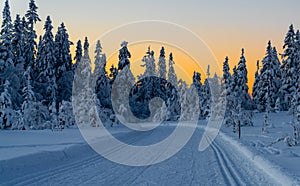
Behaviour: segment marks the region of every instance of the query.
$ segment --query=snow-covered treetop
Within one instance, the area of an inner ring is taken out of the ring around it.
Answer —
[[[160,51],[160,57],[163,57],[164,59],[165,55],[165,48],[163,46]]]
[[[3,12],[3,15],[2,28],[6,27],[9,23],[10,25],[12,21],[11,17],[10,8],[8,0],[6,0],[5,3],[4,8],[2,14]]]
[[[44,30],[49,33],[50,32],[51,32],[53,28],[52,23],[50,16],[47,16],[46,21],[44,26]]]
[[[84,48],[84,56],[89,56],[89,46],[88,37],[85,37]]]
[[[208,65],[206,74],[208,79],[209,77],[210,79],[210,74],[211,76],[210,71],[210,65]]]
[[[194,82],[201,82],[201,74],[199,72],[195,72],[194,70],[193,81]]]
[[[100,56],[102,52],[102,46],[100,40],[98,40],[96,44],[96,47],[95,52],[96,56]]]
[[[128,42],[127,41],[123,41],[121,44],[122,49],[123,47],[127,47],[128,46]]]
[[[130,64],[130,62],[128,58],[131,58],[131,55],[127,48],[128,42],[124,41],[121,43],[121,47],[122,47],[119,51],[119,60],[118,69],[121,70],[125,67],[125,66]]]
[[[173,54],[171,52],[169,56],[169,61],[175,62],[173,60]],[[174,63],[173,62],[173,64],[174,64]]]
[[[82,47],[81,40],[78,40],[76,47],[75,55],[74,60],[78,61],[77,62],[81,60],[82,56]]]
[[[29,10],[26,12],[25,16],[28,20],[28,22],[31,28],[33,29],[33,26],[36,22],[41,21],[41,20],[38,15],[37,12],[38,8],[35,3],[35,0],[30,0],[29,5]]]

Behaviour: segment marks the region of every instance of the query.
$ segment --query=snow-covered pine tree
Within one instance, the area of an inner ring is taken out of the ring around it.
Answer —
[[[246,77],[242,78],[244,73],[240,73],[243,71],[238,71],[238,68],[235,66],[233,70],[232,81],[232,88],[234,108],[232,109],[231,109],[233,113],[231,114],[235,117],[233,118],[238,118],[238,120],[234,122],[235,127],[236,126],[238,125],[243,126],[247,125],[248,126],[253,126],[252,117],[251,119],[252,115],[251,112],[247,111],[248,110],[244,108],[242,104],[245,97],[248,97],[244,94],[246,94],[245,87],[246,85],[240,82],[246,82],[242,80]],[[249,102],[246,104],[250,105]],[[245,108],[250,108],[248,107],[247,107]],[[242,52],[243,54],[243,49]]]
[[[95,96],[95,91],[94,87],[91,86],[91,60],[89,54],[89,44],[87,36],[85,39],[84,46],[84,54],[76,70],[76,74],[74,84],[73,95],[73,99],[72,99],[75,116],[78,125],[92,126],[91,125],[90,114],[90,110],[94,108],[95,104],[94,100]]]
[[[291,102],[293,94],[293,93],[296,89],[296,86],[295,88],[297,78],[296,77],[296,53],[295,34],[293,25],[290,25],[289,29],[284,40],[284,44],[283,49],[284,47],[284,52],[282,55],[283,60],[282,63],[281,67],[282,75],[282,80],[281,78],[282,85],[280,89],[280,94],[283,95],[282,102],[282,109],[284,110],[288,110],[291,106]]]
[[[182,107],[186,108],[189,108],[189,94],[188,87],[186,82],[180,79],[179,81],[178,94],[179,92],[181,107],[184,108]],[[187,110],[184,110],[184,112],[181,112],[180,119],[182,121],[187,121],[191,118],[190,114],[191,114],[189,109],[185,109]]]
[[[75,60],[75,64],[73,66],[73,71],[75,71],[80,63],[81,61],[82,55],[83,57],[82,51],[83,53],[82,48],[81,40],[78,40],[76,47],[75,55],[74,60]]]
[[[123,41],[121,44],[121,49],[119,51],[119,57],[118,70],[121,70],[126,66],[130,64],[129,58],[131,58],[131,55],[127,47],[128,43],[127,41]]]
[[[223,74],[221,82],[221,94],[220,98],[224,100],[226,103],[226,109],[225,113],[224,122],[227,126],[229,126],[233,124],[233,118],[231,110],[232,109],[234,108],[234,96],[232,90],[232,77],[230,72],[229,61],[228,57],[226,57],[224,62],[223,65]]]
[[[24,34],[24,30],[25,28],[23,26],[22,21],[19,15],[17,14],[13,25],[12,38],[12,49],[15,56],[14,66],[19,66],[24,69],[24,60],[25,62],[24,56],[25,54],[24,49],[25,45]]]
[[[222,83],[225,87],[226,93],[229,94],[230,92],[230,90],[228,88],[230,87],[231,81],[231,77],[229,64],[229,60],[227,56],[226,56],[225,60],[223,64],[223,72]]]
[[[246,65],[246,60],[244,54],[244,49],[242,49],[242,51],[241,55],[240,60],[238,63],[237,72],[238,70],[238,85],[240,88],[240,93],[242,108],[247,110],[250,109],[250,97],[248,91],[248,73]]]
[[[160,55],[158,63],[158,77],[163,79],[167,79],[167,76],[166,78],[167,74],[166,64],[165,53],[165,49],[163,46],[160,51]]]
[[[100,40],[98,40],[96,44],[95,55],[95,59],[94,63],[95,67],[93,75],[93,80],[95,81],[94,83],[96,83],[97,79],[99,78],[100,74],[106,74],[106,55],[102,53],[102,46]],[[94,85],[96,84],[92,84]]]
[[[129,59],[131,55],[127,48],[128,42],[124,41],[121,44],[121,48],[119,51],[119,58],[118,69],[121,71],[117,74],[117,73],[116,69],[112,68],[113,72],[113,76],[112,95],[112,100],[113,100],[112,104],[115,112],[128,121],[127,119],[131,119],[125,117],[129,116],[126,110],[125,112],[122,108],[126,108],[127,111],[130,108],[129,105],[129,96],[131,87],[135,84],[135,79],[130,68],[130,63]],[[117,75],[117,76],[115,79],[115,75]]]
[[[190,89],[194,89],[195,89],[195,90],[197,93],[199,102],[198,103],[200,112],[198,117],[200,118],[198,119],[204,119],[201,116],[201,92],[202,88],[201,75],[199,72],[195,72],[194,70],[193,81],[192,85],[194,87]]]
[[[175,72],[174,65],[175,63],[173,59],[173,55],[174,54],[170,53],[169,59],[169,63],[168,78],[168,82],[172,84],[175,88],[178,88],[178,83],[177,76]]]
[[[41,97],[42,98],[38,101],[45,100],[45,104],[49,106],[52,104],[53,98],[53,91],[55,90],[50,89],[50,85],[54,82],[52,80],[56,73],[55,67],[57,61],[55,55],[55,45],[54,38],[52,33],[53,25],[52,27],[52,22],[50,18],[50,16],[48,16],[45,23],[44,28],[45,32],[39,45],[39,49],[36,61],[36,65],[35,63],[33,71],[34,79],[36,80],[35,85],[35,91],[37,94],[38,92]]]
[[[49,115],[48,108],[42,104],[43,103],[37,101],[35,94],[33,90],[31,76],[31,67],[27,67],[29,68],[25,71],[24,75],[26,79],[26,85],[23,89],[23,103],[21,109],[21,120],[17,125],[13,126],[13,129],[22,130],[32,130],[43,129],[47,127],[42,125],[49,119]]]
[[[57,128],[62,129],[67,128],[72,126],[75,125],[75,118],[73,112],[73,107],[71,102],[65,101],[63,100],[60,104],[58,113],[58,117],[59,127]]]
[[[97,96],[95,102],[97,104],[99,112],[100,118],[103,124],[111,124],[109,119],[113,112],[112,113],[111,96],[111,85],[110,80],[108,76],[108,74],[106,70],[106,56],[102,51],[102,47],[100,41],[97,41],[95,53],[95,70],[93,75],[95,76],[96,80],[96,85],[95,89]],[[93,120],[95,123],[95,116],[90,118],[94,118]],[[94,115],[94,111],[91,111],[91,114]],[[117,71],[118,70],[114,68],[113,70]]]
[[[1,93],[4,89],[4,85],[7,80],[11,83],[10,87],[11,101],[12,99],[13,108],[19,108],[21,100],[20,99],[21,97],[18,92],[20,88],[20,84],[18,79],[16,67],[14,65],[15,58],[14,53],[12,46],[13,33],[14,29],[11,18],[10,13],[10,8],[9,4],[7,0],[4,5],[3,14],[3,19],[0,34],[0,91]]]
[[[276,47],[273,47],[272,54],[272,64],[274,72],[275,79],[276,81],[276,85],[277,89],[280,89],[281,85],[281,78],[282,76],[280,67],[281,65],[280,60],[279,60],[277,51]],[[278,92],[279,94],[281,93],[279,92]]]
[[[14,56],[14,66],[16,79],[14,82],[11,78],[10,80],[13,84],[13,88],[16,89],[12,92],[13,96],[12,100],[15,106],[15,108],[19,109],[22,103],[22,90],[26,83],[26,80],[24,76],[25,68],[24,70],[25,57],[25,53],[24,49],[26,41],[25,40],[25,36],[24,32],[26,32],[26,31],[22,23],[22,21],[19,15],[17,15],[13,25],[12,40],[12,49]]]
[[[11,98],[11,94],[9,92],[10,81],[6,81],[4,87],[4,91],[1,93],[0,98],[0,129],[6,129],[12,126],[12,119],[13,111]]]
[[[220,119],[220,116],[223,117],[222,112],[222,106],[220,103],[226,100],[219,95],[221,95],[219,82],[219,78],[215,72],[213,78],[211,78],[209,82],[211,95],[211,104],[210,115],[211,119]]]
[[[178,98],[177,94],[178,86],[178,81],[177,76],[175,72],[174,65],[175,64],[172,53],[171,52],[169,56],[169,60],[168,79],[168,83],[170,83],[170,85],[167,94],[168,94],[167,107],[168,107],[167,114],[167,120],[169,120],[174,121],[178,119],[178,117],[180,110],[180,105],[178,105],[177,106],[176,101]]]
[[[234,106],[230,109],[231,113],[232,119],[233,132],[235,133],[238,125],[239,115],[241,103],[240,92],[238,72],[236,66],[234,66],[233,71],[232,77],[232,81],[231,88],[233,96],[232,105]]]
[[[299,82],[300,80],[300,32],[298,29],[295,35],[295,40],[296,56],[295,71],[296,72],[295,79],[296,77],[296,82]]]
[[[78,95],[78,94],[80,91],[82,82],[81,81],[81,74],[80,76],[83,66],[82,68],[82,64],[83,50],[81,42],[81,40],[78,40],[76,47],[74,61],[75,59],[75,62],[72,69],[74,74],[74,80],[73,84],[74,84],[72,93],[74,94],[72,95]]]
[[[151,52],[150,46],[149,46],[145,56],[143,57],[142,62],[146,63],[142,65],[141,66],[146,68],[144,74],[139,78],[143,79],[141,78],[147,77],[156,76],[156,68],[154,56],[154,51],[152,50]]]
[[[200,102],[201,102],[200,106],[200,113],[201,118],[206,118],[207,120],[210,116],[211,104],[211,97],[210,84],[210,66],[208,65],[206,76],[207,77],[204,82],[204,85],[202,86]]]
[[[55,74],[57,85],[57,99],[58,105],[61,104],[62,100],[69,101],[71,100],[72,90],[73,77],[74,75],[72,69],[72,58],[70,52],[70,47],[73,43],[69,40],[69,36],[67,32],[67,30],[63,22],[58,28],[57,35],[56,33],[55,40],[55,50],[56,64],[54,68],[55,68]]]
[[[11,16],[10,11],[10,7],[8,1],[9,0],[6,0],[5,3],[2,16],[3,16],[3,19],[0,34],[1,34],[0,39],[0,70],[1,76],[0,81],[0,85],[4,86],[7,77],[9,76],[13,68],[13,63],[14,57],[12,47],[12,43],[11,41],[13,36],[12,34],[13,28]]]
[[[260,86],[259,88],[260,76],[259,72],[260,70],[260,62],[261,61],[257,60],[257,69],[255,73],[255,77],[253,86],[252,91],[252,96],[255,109],[262,110],[263,110],[261,105],[260,107],[259,97],[258,96],[259,90]]]
[[[273,48],[271,45],[271,41],[269,41],[267,46],[266,55],[262,61],[263,66],[262,67],[260,71],[260,80],[258,86],[258,93],[257,98],[259,102],[259,105],[263,106],[262,107],[261,109],[266,110],[267,103],[267,99],[269,99],[269,106],[273,108],[275,107],[275,103],[278,97],[278,91],[280,87],[279,86],[278,82],[277,71],[279,69],[276,69],[278,64],[274,57]]]
[[[58,80],[62,75],[64,72],[69,71],[72,69],[72,58],[70,52],[70,46],[74,44],[69,40],[69,35],[65,26],[64,23],[60,23],[62,24],[58,27],[58,30],[55,36],[56,58],[57,62],[56,63],[56,76]]]
[[[51,126],[52,132],[55,129],[60,129],[59,126],[58,117],[57,94],[57,87],[56,78],[57,77],[53,76],[50,78],[52,79],[48,81],[50,82],[51,81],[51,83],[49,87],[48,88],[48,92],[50,93],[52,100],[50,101],[52,101],[49,107],[50,114],[51,118],[52,128]]]
[[[25,51],[25,68],[26,70],[28,66],[31,66],[33,68],[35,60],[36,50],[36,44],[35,40],[37,37],[35,29],[34,31],[34,26],[37,22],[41,21],[39,17],[37,12],[38,8],[35,3],[35,0],[30,0],[29,4],[29,8],[26,13],[25,16],[26,17],[28,22],[26,24],[28,31],[26,34],[26,44],[24,49]]]

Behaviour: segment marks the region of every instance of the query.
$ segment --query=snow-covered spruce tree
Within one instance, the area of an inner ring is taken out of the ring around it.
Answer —
[[[192,84],[193,88],[191,86],[191,90],[192,88],[193,90],[194,88],[197,93],[199,102],[198,103],[200,112],[198,117],[200,118],[198,119],[204,119],[201,116],[201,93],[202,87],[201,78],[201,74],[198,72],[194,72],[193,78],[193,82]]]
[[[281,81],[282,75],[280,67],[281,65],[280,60],[279,60],[277,51],[276,47],[273,47],[272,54],[273,54],[272,57],[272,65],[273,67],[276,85],[276,86],[279,90],[281,86]],[[277,93],[280,94],[280,92]]]
[[[151,52],[150,46],[149,46],[145,56],[143,57],[142,62],[144,62],[144,64],[140,66],[145,67],[145,71],[143,75],[142,74],[141,78],[146,77],[155,76],[156,74],[156,68],[154,56],[154,51],[152,50]]]
[[[84,54],[76,70],[75,82],[73,92],[75,91],[75,94],[73,94],[73,99],[72,99],[75,116],[78,125],[92,126],[91,120],[90,116],[91,116],[90,110],[92,109],[93,110],[95,106],[95,91],[91,85],[91,60],[89,56],[89,43],[87,37],[85,38],[84,47]]]
[[[57,96],[57,88],[56,77],[54,76],[52,76],[50,81],[51,83],[49,87],[47,92],[51,92],[50,93],[52,99],[51,106],[50,104],[49,108],[51,119],[51,128],[52,130],[56,129],[60,129],[59,126],[58,117]]]
[[[255,73],[255,77],[253,86],[252,91],[252,96],[255,109],[262,110],[263,110],[261,104],[260,106],[259,96],[258,98],[259,91],[260,73],[259,75],[260,67],[260,62],[261,61],[257,60],[257,69]]]
[[[296,85],[296,55],[295,34],[293,26],[294,25],[290,25],[289,30],[286,35],[283,48],[284,48],[284,52],[282,55],[283,60],[282,63],[281,67],[282,75],[282,85],[280,89],[280,94],[283,96],[282,101],[282,106],[283,110],[288,110],[291,106],[291,101],[293,94],[292,96],[293,93],[296,89],[295,85]]]
[[[295,36],[295,40],[296,56],[296,62],[295,66],[296,76],[296,82],[299,82],[300,80],[300,32],[298,29]],[[299,86],[299,83],[298,84]]]
[[[35,81],[35,92],[38,93],[38,97],[37,97],[39,101],[45,101],[45,104],[49,106],[52,104],[53,98],[53,90],[49,88],[52,83],[53,83],[52,80],[56,73],[55,68],[57,60],[56,61],[55,52],[55,43],[53,39],[52,28],[53,30],[52,22],[50,18],[50,16],[48,16],[45,23],[44,28],[45,32],[41,40],[40,41],[38,50],[39,49],[37,57],[36,62],[33,69],[33,73]]]
[[[223,97],[220,97],[221,92],[220,91],[219,78],[215,72],[213,78],[211,78],[209,82],[211,95],[211,105],[210,114],[210,118],[216,120],[220,119],[220,115],[222,118],[223,116],[221,116],[222,113],[221,111],[222,107],[221,102],[225,101]]]
[[[61,129],[68,128],[74,125],[75,125],[75,118],[73,112],[73,107],[71,102],[63,100],[60,104],[58,114],[58,128]]]
[[[80,63],[81,61],[81,59],[83,55],[81,40],[78,40],[76,47],[75,55],[74,60],[75,60],[75,64],[73,66],[73,71],[75,71]]]
[[[175,72],[174,65],[175,63],[173,59],[173,55],[174,54],[170,53],[169,60],[169,64],[168,77],[168,81],[176,88],[178,88],[178,83],[177,76]]]
[[[73,77],[74,75],[72,69],[72,58],[70,52],[70,47],[73,43],[69,40],[69,36],[67,32],[67,30],[63,22],[58,28],[57,35],[56,33],[55,40],[55,50],[56,64],[54,68],[55,68],[55,74],[57,85],[57,99],[58,105],[63,101],[61,100],[69,101],[71,100],[72,90]]]
[[[121,44],[121,49],[119,51],[119,57],[118,70],[121,70],[126,66],[130,64],[129,58],[131,58],[131,55],[127,47],[128,43],[127,41],[123,41]]]
[[[207,77],[204,82],[204,85],[202,86],[200,102],[201,102],[200,107],[200,117],[208,119],[210,117],[210,113],[211,107],[210,109],[211,103],[211,94],[209,80],[210,82],[210,66],[208,65],[206,77]]]
[[[25,51],[24,53],[25,41],[24,28],[20,17],[17,13],[13,26],[12,37],[12,49],[15,56],[14,65],[16,66],[20,66],[20,68],[24,69],[24,65],[25,57],[24,59]]]
[[[96,44],[95,55],[95,59],[94,63],[95,67],[93,75],[93,86],[96,85],[96,82],[99,77],[101,73],[105,72],[106,74],[106,56],[107,55],[103,54],[102,50],[102,46],[100,40],[98,40]]]
[[[221,96],[220,98],[224,100],[226,103],[226,108],[224,120],[224,125],[225,123],[228,127],[229,126],[233,124],[233,118],[231,110],[234,106],[234,96],[231,88],[232,84],[232,77],[230,72],[229,61],[228,57],[226,57],[224,62],[223,65],[223,74],[221,82],[221,87],[220,92],[221,90]]]
[[[115,112],[123,118],[128,121],[129,111],[127,110],[129,107],[129,95],[131,87],[134,85],[135,79],[131,71],[129,58],[131,58],[131,55],[127,47],[128,43],[129,42],[123,41],[121,44],[121,48],[119,51],[119,58],[118,69],[121,71],[117,74],[117,78],[113,80],[112,98],[113,102],[112,104]],[[114,68],[113,70],[115,72],[116,72]],[[127,109],[122,109],[125,108]]]
[[[35,94],[33,90],[31,76],[31,69],[29,66],[24,75],[26,79],[26,85],[23,89],[23,102],[21,108],[21,116],[20,120],[17,124],[13,126],[13,129],[22,130],[32,130],[43,129],[47,127],[48,126],[44,126],[44,124],[48,119],[49,121],[49,115],[48,108],[42,104],[43,103],[37,101]],[[50,127],[49,125],[48,128]]]
[[[0,39],[1,43],[0,50],[0,71],[2,72],[4,71],[12,65],[13,65],[14,56],[13,53],[12,46],[13,30],[13,26],[10,11],[10,7],[8,1],[9,0],[6,0],[5,3],[2,16],[3,16],[2,27],[1,25],[1,30],[0,35],[1,33]],[[5,82],[5,79],[1,78],[1,80],[0,84],[2,84],[2,86]]]
[[[181,106],[186,107],[184,108],[188,108],[189,106],[189,102],[188,97],[189,99],[189,94],[188,87],[186,82],[180,79],[179,81],[178,94],[179,92]],[[181,113],[180,118],[181,121],[188,121],[190,118],[190,114],[191,114],[189,109],[186,109],[185,111]]]
[[[280,87],[279,87],[277,74],[278,73],[276,68],[277,62],[278,61],[274,61],[275,59],[273,55],[273,49],[271,45],[271,42],[269,41],[267,46],[266,55],[262,61],[263,66],[262,67],[260,73],[260,80],[258,86],[258,93],[257,97],[259,102],[259,105],[261,105],[263,110],[266,110],[267,103],[267,99],[271,99],[269,101],[269,106],[273,108],[275,107],[275,103],[278,97],[278,91]]]
[[[233,68],[232,83],[231,87],[233,96],[232,97],[234,107],[231,109],[233,118],[238,119],[238,122],[236,119],[233,124],[236,127],[239,123],[241,126],[245,126],[245,125],[249,126],[253,126],[252,117],[252,113],[249,111],[247,111],[243,108],[242,103],[243,97],[241,96],[241,92],[243,92],[242,86],[240,86],[240,71],[239,73],[236,67]],[[238,109],[240,105],[242,106],[240,107],[242,108]]]
[[[82,65],[81,64],[83,55],[83,51],[82,47],[81,40],[78,40],[76,47],[74,61],[75,59],[75,62],[72,69],[74,74],[74,80],[73,84],[74,84],[73,88],[73,92],[71,92],[75,95],[79,95],[78,94],[80,90],[80,88],[81,80],[80,75],[82,67],[81,67]]]
[[[172,53],[170,53],[169,57],[169,61],[168,78],[168,82],[170,85],[167,92],[168,96],[167,105],[168,108],[167,113],[167,117],[166,115],[167,120],[171,121],[175,121],[179,118],[178,117],[180,110],[180,106],[176,104],[176,100],[178,99],[177,93],[178,87],[178,81],[177,76],[175,72],[174,65],[175,64]]]
[[[240,88],[238,85],[238,72],[236,66],[234,66],[233,71],[232,77],[231,90],[232,90],[233,98],[232,103],[233,107],[231,110],[230,108],[232,119],[233,132],[236,132],[236,128],[238,124],[237,121],[240,109],[238,108],[240,104],[241,103],[239,94]]]
[[[166,75],[167,75],[166,63],[165,54],[165,49],[163,46],[160,51],[160,55],[158,63],[158,77],[163,79],[167,79]]]
[[[36,44],[35,40],[37,37],[36,32],[34,29],[35,24],[40,21],[41,21],[39,17],[37,12],[38,8],[35,3],[35,0],[30,0],[29,4],[29,8],[26,13],[25,16],[26,17],[28,22],[27,21],[28,27],[28,31],[26,35],[26,44],[24,49],[25,51],[25,69],[27,69],[29,65],[30,66],[33,68],[35,60],[36,50]]]
[[[13,105],[13,108],[19,108],[21,100],[20,101],[21,96],[19,96],[18,91],[20,87],[20,85],[15,66],[14,65],[15,58],[12,46],[13,32],[13,26],[10,14],[10,7],[7,0],[6,2],[5,0],[5,5],[3,11],[3,19],[0,34],[0,92],[3,92],[4,88],[4,85],[7,79],[11,84],[10,87],[10,92]]]
[[[13,111],[11,98],[11,94],[9,92],[10,81],[6,81],[4,87],[4,91],[1,93],[0,98],[0,129],[6,129],[12,126],[12,119]]]
[[[108,74],[106,70],[106,56],[102,51],[102,47],[100,41],[97,41],[95,53],[95,70],[93,75],[95,76],[96,80],[96,85],[95,89],[97,97],[96,98],[95,102],[98,107],[100,118],[103,124],[107,125],[105,124],[111,125],[110,118],[112,114],[111,95],[111,85],[110,80],[108,76]],[[90,117],[93,118],[93,122],[95,122],[95,117]],[[96,114],[91,111],[91,115],[92,115]],[[116,70],[117,72],[117,69],[113,69]],[[96,125],[95,123],[93,124]]]
[[[249,110],[251,106],[250,101],[251,101],[250,98],[248,91],[248,88],[249,90],[247,83],[248,85],[248,73],[246,65],[246,60],[244,54],[244,49],[242,49],[242,51],[241,55],[240,60],[238,63],[237,72],[238,70],[238,85],[240,88],[240,93],[242,108],[245,109]]]
[[[22,23],[22,21],[19,15],[17,15],[13,25],[12,38],[12,51],[14,55],[14,66],[15,72],[14,70],[16,80],[15,81],[9,80],[14,84],[13,87],[15,89],[12,93],[14,94],[12,100],[14,104],[16,109],[19,109],[22,103],[22,90],[25,85],[26,81],[26,80],[24,76],[25,68],[24,70],[25,57],[25,53],[24,49],[26,41],[25,40],[25,36],[24,32],[26,32],[26,31]]]
[[[149,112],[148,106],[151,107],[152,111],[156,113],[157,109],[162,107],[161,102],[150,102],[156,92],[159,91],[163,90],[162,86],[164,86],[162,82],[165,82],[157,79],[156,70],[156,68],[154,56],[154,51],[151,51],[150,45],[145,55],[142,60],[143,64],[142,63],[141,67],[145,67],[145,69],[144,73],[138,76],[138,80],[137,84],[134,89],[135,90],[131,90],[130,95],[130,103],[135,103],[130,105],[131,107],[132,112],[136,114],[139,118],[150,119],[149,116]],[[159,94],[161,95],[164,93],[160,92]],[[159,86],[156,85],[159,84]],[[157,89],[159,90],[154,90]]]

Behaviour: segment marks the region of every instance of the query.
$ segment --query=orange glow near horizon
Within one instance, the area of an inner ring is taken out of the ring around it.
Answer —
[[[143,64],[142,59],[146,52],[149,45],[155,53],[155,58],[156,68],[158,68],[157,63],[158,63],[160,51],[162,46],[166,47],[165,48],[166,64],[168,70],[169,55],[172,51],[175,63],[174,67],[178,77],[178,80],[181,79],[185,80],[188,84],[192,83],[193,72],[196,71],[201,73],[202,83],[203,83],[206,77],[206,72],[207,66],[202,66],[186,53],[183,51],[171,45],[153,42],[148,42],[146,43],[141,43],[129,44],[128,48],[131,53],[132,57],[130,58],[131,64],[131,69],[135,77],[136,77],[144,72],[145,68],[140,66]],[[248,71],[248,79],[249,93],[252,94],[252,88],[254,81],[254,76],[256,69],[256,64],[257,60],[261,60],[264,56],[265,50],[265,46],[253,48],[256,50],[248,50],[245,47],[245,53],[246,63]],[[212,50],[218,61],[218,64],[221,70],[226,56],[230,57],[229,58],[230,71],[232,72],[233,67],[238,64],[241,54],[241,50],[234,50],[232,45],[228,51],[231,51],[230,55],[225,54],[226,51],[220,50]],[[107,56],[107,69],[108,73],[112,64],[116,66],[118,65],[118,50],[111,56]],[[92,66],[94,69],[94,57],[93,53],[94,49],[94,46],[91,46],[90,51],[90,57],[92,61]],[[75,50],[75,44],[71,48],[72,57],[74,56]],[[215,72],[211,70],[211,78]],[[218,74],[219,77],[223,74]],[[105,48],[103,52],[105,53]]]
[[[142,63],[143,65],[142,59],[148,49],[148,45],[155,53],[155,59],[156,69],[158,69],[158,63],[161,47],[163,46],[165,47],[166,65],[168,71],[169,55],[172,51],[174,57],[175,65],[174,64],[175,71],[178,77],[178,80],[181,79],[185,80],[188,84],[192,83],[193,72],[195,71],[200,72],[202,76],[202,80],[204,80],[205,76],[203,68],[207,68],[201,66],[193,59],[187,54],[183,51],[175,47],[166,44],[162,45],[161,43],[152,42],[150,43],[138,43],[127,46],[132,55],[130,59],[131,63],[131,69],[135,77],[141,74],[145,71],[145,67],[141,67]],[[118,64],[118,50],[112,56],[108,57],[107,64],[107,71],[113,63],[116,67]]]

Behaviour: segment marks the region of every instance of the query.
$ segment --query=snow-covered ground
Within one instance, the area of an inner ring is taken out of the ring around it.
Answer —
[[[222,131],[236,140],[238,144],[248,148],[253,154],[253,156],[260,156],[267,160],[271,163],[276,166],[274,169],[280,167],[281,171],[285,172],[290,175],[294,177],[300,177],[300,146],[289,147],[284,141],[284,139],[287,135],[292,136],[293,134],[293,128],[289,123],[292,119],[290,115],[286,112],[282,112],[278,113],[270,113],[270,123],[272,123],[274,127],[272,128],[268,128],[268,133],[262,133],[262,129],[263,123],[264,113],[259,113],[254,115],[253,119],[254,127],[243,127],[241,133],[241,139],[238,139],[238,133],[234,134],[232,131],[232,128],[223,127]]]
[[[206,122],[201,121],[190,141],[181,151],[169,159],[156,165],[140,167],[131,167],[117,164],[107,160],[94,152],[84,141],[78,129],[70,129],[62,131],[0,131],[0,185],[262,185],[296,185],[300,183],[297,179],[300,174],[299,147],[287,147],[283,141],[272,143],[287,133],[292,134],[292,127],[282,123],[289,121],[287,113],[271,114],[275,127],[269,130],[269,134],[262,134],[261,129],[263,114],[257,114],[254,118],[254,127],[242,127],[242,137],[239,141],[236,134],[232,134],[231,128],[223,127],[217,138],[210,147],[203,152],[198,151],[199,143],[203,134]],[[168,126],[147,132],[133,132],[120,127],[111,129],[115,136],[133,145],[150,144],[168,134],[173,130],[172,126]],[[105,139],[105,135],[98,137]]]

